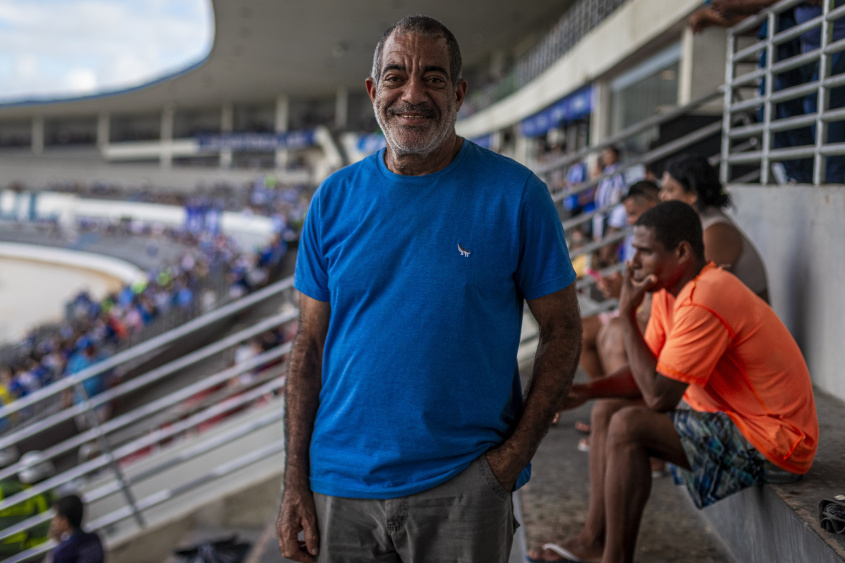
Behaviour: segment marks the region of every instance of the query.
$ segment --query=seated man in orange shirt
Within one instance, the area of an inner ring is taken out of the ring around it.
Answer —
[[[590,399],[600,399],[593,408],[590,458],[591,494],[587,519],[580,533],[558,544],[547,544],[529,554],[533,561],[632,561],[641,517],[651,489],[650,456],[674,463],[676,477],[682,479],[697,506],[704,507],[746,487],[759,484],[793,482],[809,470],[817,447],[818,425],[809,372],[798,345],[770,307],[731,274],[705,261],[700,221],[692,207],[675,201],[662,203],[643,214],[634,226],[634,255],[627,268],[619,303],[629,365],[605,378],[573,386],[562,408],[573,408]],[[653,294],[652,313],[644,335],[636,322],[636,312],[647,291]]]

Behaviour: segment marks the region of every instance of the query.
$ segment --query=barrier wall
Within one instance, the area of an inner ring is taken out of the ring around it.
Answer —
[[[737,208],[733,216],[759,249],[767,267],[772,306],[790,330],[803,351],[815,385],[840,399],[845,401],[845,378],[842,374],[842,367],[845,363],[845,295],[841,288],[845,273],[842,244],[845,239],[845,186],[805,186],[773,187],[747,185],[728,187]]]

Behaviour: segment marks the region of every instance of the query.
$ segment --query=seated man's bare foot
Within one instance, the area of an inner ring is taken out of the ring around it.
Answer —
[[[603,547],[582,542],[577,538],[572,538],[559,543],[550,542],[528,552],[528,562],[552,562],[569,561],[589,563],[598,563],[602,557]]]

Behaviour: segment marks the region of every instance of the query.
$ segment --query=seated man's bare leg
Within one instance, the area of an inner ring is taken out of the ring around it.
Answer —
[[[624,343],[624,337],[622,320],[617,317],[604,324],[599,331],[597,340],[598,344],[599,355],[602,363],[606,368],[608,373],[612,373],[629,364]],[[658,473],[663,474],[665,471],[665,463],[659,459],[653,458],[651,464],[652,473]]]
[[[608,437],[608,430],[612,419],[618,411],[641,403],[623,399],[597,400],[593,407],[591,420],[590,477],[590,498],[586,522],[580,532],[557,543],[584,561],[600,561],[604,550],[606,532],[605,493],[605,476],[607,469],[606,444]],[[560,559],[560,555],[552,551],[538,548],[528,553],[532,559],[555,561]]]
[[[597,337],[601,324],[598,316],[590,316],[582,319],[582,346],[580,360],[580,364],[591,379],[596,379],[604,376],[606,373],[602,365],[597,346]]]
[[[599,329],[597,337],[597,348],[601,364],[609,374],[615,372],[628,364],[627,355],[625,347],[622,320],[617,317],[610,320]]]
[[[606,472],[604,482],[604,492],[606,535],[603,563],[633,561],[637,537],[642,515],[651,490],[651,470],[649,458],[656,457],[689,469],[687,459],[672,421],[665,413],[658,413],[644,406],[626,406],[614,413],[607,429],[605,448]]]

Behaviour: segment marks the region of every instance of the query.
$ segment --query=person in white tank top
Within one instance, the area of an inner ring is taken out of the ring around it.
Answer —
[[[660,197],[662,201],[677,200],[685,202],[694,207],[698,212],[704,233],[705,258],[737,276],[742,282],[768,303],[768,284],[765,266],[755,246],[723,210],[731,204],[729,193],[725,192],[715,170],[703,156],[689,154],[684,154],[669,161],[663,176]]]

